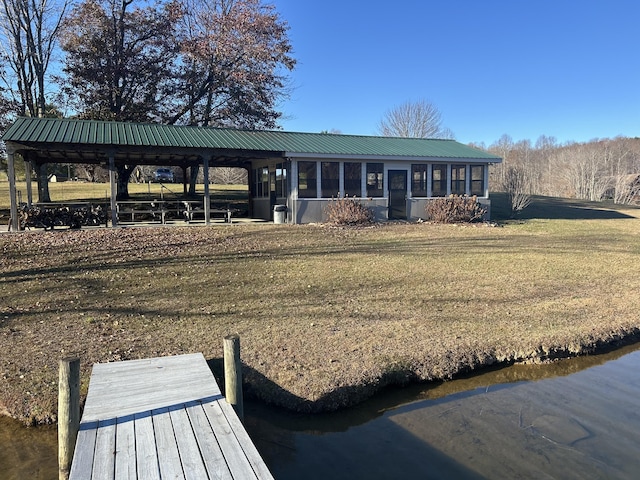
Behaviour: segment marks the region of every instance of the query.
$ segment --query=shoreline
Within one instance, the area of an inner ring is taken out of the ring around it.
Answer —
[[[625,334],[614,335],[608,339],[597,339],[589,344],[585,344],[578,350],[567,348],[547,348],[540,346],[538,350],[539,354],[524,357],[520,356],[499,355],[492,357],[487,357],[486,361],[470,365],[460,362],[459,367],[452,375],[444,377],[419,378],[414,372],[401,370],[388,372],[386,376],[378,379],[378,381],[360,385],[346,385],[340,389],[330,391],[318,401],[310,401],[303,399],[292,400],[292,396],[286,392],[282,395],[275,398],[263,395],[260,390],[259,386],[245,385],[245,395],[249,394],[251,399],[295,413],[305,413],[316,414],[329,413],[356,406],[388,388],[399,387],[436,382],[445,382],[455,380],[462,376],[468,377],[481,374],[491,369],[499,369],[514,365],[539,365],[550,364],[578,357],[606,354],[636,343],[640,342],[640,328],[636,327]],[[214,372],[217,380],[219,374]],[[345,395],[346,390],[350,395]]]
[[[539,355],[518,358],[490,359],[486,363],[471,365],[460,364],[460,369],[449,378],[418,379],[413,373],[405,371],[389,372],[386,378],[380,378],[378,382],[360,385],[347,385],[341,390],[334,390],[318,401],[311,401],[303,399],[291,402],[292,397],[287,391],[280,395],[272,396],[264,395],[260,383],[246,383],[247,375],[242,376],[245,380],[244,389],[245,398],[273,407],[283,409],[292,413],[317,414],[331,413],[357,406],[389,388],[451,381],[463,377],[467,378],[485,373],[489,370],[501,369],[513,365],[539,365],[550,364],[578,357],[606,354],[640,342],[640,328],[636,328],[624,335],[614,336],[608,340],[600,339],[582,347],[579,352],[565,348],[546,349],[540,346]],[[24,418],[16,415],[0,402],[0,415],[11,418],[26,427],[35,427],[50,426],[57,423],[55,412],[48,412],[41,421],[31,418]],[[218,378],[221,374],[215,366],[211,368],[222,390],[223,385]],[[84,393],[81,397],[81,410],[86,398]],[[212,362],[220,359],[209,359],[210,367]],[[344,388],[351,394],[345,396]],[[267,383],[271,383],[270,379],[266,379]]]

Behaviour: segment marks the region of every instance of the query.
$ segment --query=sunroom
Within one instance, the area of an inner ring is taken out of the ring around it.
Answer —
[[[373,210],[376,220],[417,220],[425,217],[425,207],[429,199],[454,195],[476,196],[478,201],[490,209],[488,185],[490,164],[502,162],[500,158],[453,141],[372,137],[328,136],[323,134],[323,142],[337,141],[348,143],[350,139],[355,141],[376,144],[387,151],[390,143],[405,148],[402,155],[350,154],[300,152],[287,152],[285,160],[254,162],[251,178],[251,187],[254,214],[266,219],[271,217],[274,204],[287,206],[287,221],[291,223],[303,223],[322,222],[325,218],[324,212],[328,203],[339,196],[356,198]],[[413,157],[406,155],[408,145],[415,149]]]

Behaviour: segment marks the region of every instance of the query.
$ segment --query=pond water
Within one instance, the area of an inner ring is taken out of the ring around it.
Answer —
[[[535,366],[517,365],[470,378],[448,382],[435,386],[417,386],[383,395],[359,407],[336,414],[308,416],[275,411],[256,405],[249,405],[248,429],[276,479],[344,479],[351,478],[390,479],[558,478],[567,479],[640,478],[640,346],[635,345],[607,354],[562,361],[551,365]]]
[[[357,407],[333,414],[311,415],[293,414],[250,402],[245,405],[245,419],[248,430],[276,479],[355,478],[387,479],[490,478],[637,478],[640,469],[640,344],[607,354],[563,361],[549,365],[519,365],[449,382],[392,389]],[[26,429],[7,419],[0,419],[0,479],[47,479],[57,477],[55,429]]]

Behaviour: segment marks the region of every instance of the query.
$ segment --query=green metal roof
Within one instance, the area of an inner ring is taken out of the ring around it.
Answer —
[[[23,145],[64,145],[107,146],[154,147],[193,149],[216,149],[277,152],[285,156],[355,157],[471,159],[500,163],[500,158],[478,149],[451,140],[365,136],[275,131],[255,131],[206,127],[164,125],[65,119],[49,119],[21,117],[1,137],[5,141]]]

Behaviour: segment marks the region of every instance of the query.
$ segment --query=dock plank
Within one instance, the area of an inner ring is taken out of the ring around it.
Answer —
[[[113,479],[224,479],[273,479],[258,453],[232,407],[226,403],[202,354],[183,355],[94,365],[71,471],[71,480],[108,478]]]
[[[160,475],[159,464],[154,434],[153,421],[150,411],[139,413],[134,415],[136,442],[136,466],[137,478],[140,480],[160,480]]]
[[[98,422],[88,422],[86,423],[81,423],[76,441],[76,446],[70,472],[70,478],[84,479],[91,478],[91,473],[93,469],[94,453],[98,426]]]
[[[117,418],[116,432],[115,469],[115,478],[122,480],[127,480],[136,479],[135,435],[134,420],[133,416]]]
[[[247,460],[235,434],[231,429],[221,408],[219,402],[212,402],[204,405],[204,409],[221,448],[230,470],[233,478],[252,479],[256,479],[257,477],[251,465]]]
[[[221,408],[230,427],[237,439],[243,450],[244,454],[255,472],[256,477],[262,480],[266,479],[273,480],[273,476],[267,467],[254,444],[251,440],[242,423],[236,414],[232,406],[225,401],[217,402],[217,406]]]
[[[184,409],[171,409],[170,415],[174,429],[175,438],[181,455],[182,468],[186,480],[199,480],[207,477],[206,467],[201,454],[199,448],[194,432],[187,413]]]
[[[100,421],[98,426],[97,433],[94,457],[92,480],[110,480],[114,478],[115,472],[115,465],[114,461],[115,453],[116,422],[111,419],[106,421]]]
[[[197,443],[206,467],[212,479],[221,480],[231,480],[232,476],[217,440],[210,425],[202,404],[198,402],[193,402],[187,406],[186,410],[195,433]]]
[[[166,478],[178,480],[184,480],[185,478],[182,469],[179,450],[177,445],[168,408],[161,408],[163,409],[154,410],[152,415],[157,449],[160,462],[160,470],[161,478]]]

